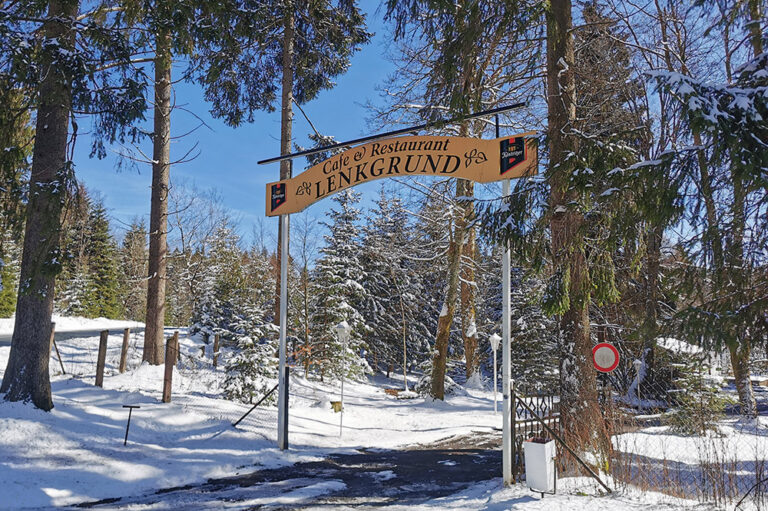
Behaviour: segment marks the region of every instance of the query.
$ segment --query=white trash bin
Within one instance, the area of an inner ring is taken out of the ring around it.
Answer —
[[[555,460],[556,452],[555,441],[550,439],[542,444],[539,438],[537,442],[529,440],[524,443],[524,451],[526,482],[527,486],[533,491],[545,493],[554,493],[556,486]]]

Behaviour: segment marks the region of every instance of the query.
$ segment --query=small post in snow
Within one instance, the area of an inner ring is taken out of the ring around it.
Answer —
[[[66,374],[60,354],[57,346],[55,340],[55,322],[51,322],[51,326],[50,343],[55,350],[62,372],[62,374]],[[50,347],[49,350],[50,352]]]
[[[123,342],[121,351],[121,355],[119,367],[119,373],[121,374],[126,371],[127,361],[127,355],[129,343],[130,333],[130,328],[125,328],[123,334]]]
[[[123,405],[123,408],[128,408],[129,410],[129,415],[127,424],[126,429],[125,439],[124,442],[124,446],[127,445],[127,441],[130,424],[131,419],[132,411],[135,407],[137,409],[141,407],[137,405]]]
[[[103,381],[105,364],[107,345],[107,341],[109,333],[109,330],[104,330],[100,332],[100,339],[97,362],[97,368],[95,385],[99,387],[103,387]]]
[[[172,380],[173,368],[176,362],[178,355],[178,331],[176,331],[173,336],[166,341],[165,366],[164,381],[162,399],[163,404],[171,402]]]
[[[335,326],[338,339],[342,346],[342,365],[341,388],[341,396],[340,400],[341,404],[340,423],[340,439],[342,435],[342,430],[344,407],[343,403],[344,395],[344,376],[343,371],[345,368],[343,362],[343,357],[345,353],[350,334],[351,328],[345,320]]]

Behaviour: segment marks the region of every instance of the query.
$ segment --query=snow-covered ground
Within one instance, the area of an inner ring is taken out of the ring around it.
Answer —
[[[56,325],[56,331],[62,332],[75,331],[105,329],[117,329],[144,327],[142,323],[132,321],[114,320],[103,318],[97,318],[93,319],[78,317],[70,317],[54,314],[52,320]],[[6,334],[9,335],[13,333],[15,317],[7,318],[0,318],[0,335]]]
[[[48,414],[25,404],[0,401],[0,508],[9,509],[68,505],[91,500],[145,494],[161,489],[267,468],[320,459],[332,452],[343,452],[363,448],[397,448],[475,432],[492,432],[501,427],[501,415],[493,412],[493,393],[482,390],[467,390],[438,403],[419,398],[399,400],[384,392],[384,387],[398,387],[400,381],[379,376],[372,380],[345,383],[343,434],[339,436],[339,414],[333,412],[329,402],[339,398],[339,381],[321,383],[295,374],[291,381],[290,426],[291,450],[282,452],[276,448],[276,408],[260,407],[235,429],[231,424],[251,407],[221,399],[219,388],[225,373],[210,364],[210,346],[205,357],[201,354],[202,341],[181,335],[182,361],[173,376],[173,403],[160,403],[164,368],[141,365],[141,334],[132,335],[128,371],[122,375],[117,372],[122,335],[121,326],[96,321],[84,328],[115,328],[109,339],[104,389],[94,386],[97,337],[66,340],[59,345],[67,375],[59,374],[57,362],[51,361],[54,409]],[[592,487],[570,479],[558,483],[565,494],[543,498],[522,487],[501,490],[500,480],[491,480],[454,496],[428,502],[424,508],[459,509],[572,509],[583,506],[598,510],[638,508],[663,501],[665,509],[689,508],[691,503],[648,493],[610,497],[578,496],[578,492]],[[320,485],[271,497],[273,504],[299,502],[340,489],[338,482],[328,481]],[[127,446],[123,445],[128,411],[122,405],[138,405],[132,416]],[[0,347],[0,371],[6,367],[9,347]],[[57,323],[83,325],[85,321],[57,319]]]

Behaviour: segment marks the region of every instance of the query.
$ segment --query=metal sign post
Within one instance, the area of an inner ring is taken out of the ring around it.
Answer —
[[[509,245],[506,241],[503,246],[502,263],[502,337],[503,341],[502,368],[503,419],[503,437],[502,462],[503,482],[505,486],[513,485],[512,464],[512,449],[513,433],[511,429],[511,415],[512,411],[510,391],[511,368],[510,313],[510,299],[511,259]],[[510,180],[505,178],[502,182],[502,194],[505,198],[510,195]],[[497,113],[495,117],[496,137],[499,138],[499,118]]]
[[[497,413],[497,352],[501,338],[498,334],[494,333],[489,338],[491,345],[493,353],[493,382],[494,404],[494,413]]]
[[[438,121],[313,149],[262,160],[257,164],[264,164],[296,158],[335,148],[347,148],[342,152],[311,167],[299,176],[267,184],[266,197],[266,216],[280,216],[282,235],[280,241],[281,252],[280,323],[279,352],[278,447],[283,450],[288,448],[288,397],[286,363],[288,252],[287,232],[290,214],[304,209],[311,204],[341,190],[375,179],[397,175],[420,174],[459,177],[482,183],[502,181],[504,197],[510,195],[510,179],[532,175],[537,172],[538,150],[534,131],[500,139],[498,114],[523,107],[523,102],[453,119]],[[512,483],[512,433],[510,429],[510,285],[510,251],[507,243],[503,248],[503,359],[502,363],[503,411],[503,473],[505,485]],[[484,117],[496,114],[496,141],[455,137],[414,136],[398,138],[385,138],[422,130],[426,128]]]
[[[278,446],[282,451],[288,448],[288,403],[286,374],[286,347],[287,325],[287,309],[288,305],[287,294],[288,266],[288,235],[289,215],[280,215],[281,235],[280,243],[282,256],[281,261],[280,312],[279,339],[279,365],[278,388]]]

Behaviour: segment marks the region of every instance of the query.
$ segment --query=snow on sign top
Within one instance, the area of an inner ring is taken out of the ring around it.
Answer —
[[[399,177],[407,175],[429,175],[461,178],[484,183],[536,174],[538,159],[536,133],[531,132],[492,140],[461,137],[427,136],[408,136],[379,140],[350,148],[315,165],[294,178],[266,184],[266,216],[274,216],[298,212],[327,196],[362,183],[387,177]]]
[[[599,371],[607,373],[613,371],[618,366],[620,358],[618,350],[612,345],[608,343],[599,343],[594,347],[592,351],[594,367]]]

